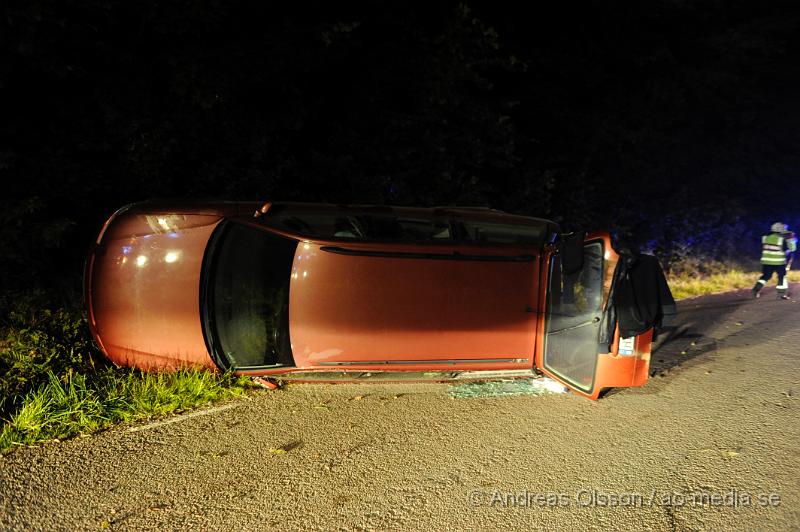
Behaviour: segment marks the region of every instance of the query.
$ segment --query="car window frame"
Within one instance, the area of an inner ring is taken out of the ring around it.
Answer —
[[[250,219],[244,219],[237,217],[226,217],[219,222],[210,235],[201,264],[199,299],[199,304],[202,334],[209,356],[217,367],[222,371],[254,371],[287,367],[285,364],[277,364],[234,367],[227,358],[216,334],[217,326],[214,314],[215,301],[213,299],[213,289],[212,285],[215,278],[216,266],[215,261],[220,246],[224,241],[223,237],[232,225],[241,225],[265,232],[274,236],[278,236],[299,242],[294,236],[266,230],[263,225],[251,223]]]
[[[540,249],[552,240],[552,235],[559,232],[558,224],[549,220],[538,218],[530,218],[531,223],[520,223],[528,220],[520,220],[521,216],[502,213],[493,214],[501,218],[494,220],[486,220],[486,223],[502,225],[537,227],[534,223],[543,225],[542,237],[537,243],[502,242],[491,242],[474,240],[465,238],[466,230],[461,224],[465,222],[478,223],[485,221],[478,218],[466,217],[459,213],[442,211],[442,213],[420,213],[415,215],[432,220],[441,219],[446,221],[450,229],[451,237],[446,239],[406,239],[341,237],[320,235],[280,227],[268,222],[275,217],[270,217],[271,208],[267,215],[247,221],[273,232],[302,241],[361,244],[436,246],[442,247],[463,246],[482,248],[515,248],[524,247]],[[393,214],[397,217],[410,216],[404,213],[382,208],[375,212],[342,210],[343,215],[355,216],[361,214],[369,214],[380,215]],[[502,220],[507,216],[517,220]],[[308,213],[314,213],[311,208]]]

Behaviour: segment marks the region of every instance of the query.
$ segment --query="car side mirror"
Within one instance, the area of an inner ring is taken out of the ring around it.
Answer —
[[[583,266],[585,232],[574,232],[560,235],[558,243],[558,249],[561,255],[562,269],[565,274],[572,274],[581,270]]]

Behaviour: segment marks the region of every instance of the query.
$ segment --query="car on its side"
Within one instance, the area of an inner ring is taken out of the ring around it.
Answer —
[[[617,331],[607,349],[597,343],[618,257],[607,233],[591,233],[569,249],[556,222],[480,208],[423,208],[295,203],[172,201],[138,202],[121,208],[108,219],[90,251],[85,270],[86,312],[95,342],[113,363],[147,370],[199,366],[246,375],[333,381],[373,376],[440,380],[455,376],[516,376],[542,372],[590,399],[611,387],[642,386],[648,375],[652,330],[621,340]]]

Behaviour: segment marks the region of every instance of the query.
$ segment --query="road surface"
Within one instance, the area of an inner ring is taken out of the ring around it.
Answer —
[[[772,291],[759,300],[747,300],[747,291],[681,301],[678,327],[660,340],[653,355],[653,376],[644,388],[616,391],[596,403],[574,394],[452,399],[445,384],[294,385],[276,392],[266,392],[195,415],[170,418],[171,423],[120,426],[98,435],[16,451],[0,459],[0,529],[229,529],[575,529],[695,530],[700,529],[800,529],[800,303],[774,300]]]

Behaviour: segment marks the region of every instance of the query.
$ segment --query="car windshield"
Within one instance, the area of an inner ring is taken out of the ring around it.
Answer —
[[[205,302],[208,334],[215,357],[227,367],[237,368],[289,364],[291,360],[288,327],[289,286],[291,269],[297,243],[252,227],[236,223],[228,223],[214,242],[207,282],[207,295]]]

